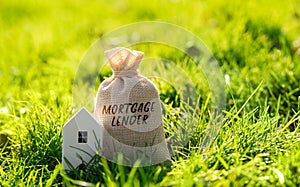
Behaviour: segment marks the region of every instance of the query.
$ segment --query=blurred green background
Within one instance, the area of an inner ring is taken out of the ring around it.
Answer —
[[[123,25],[139,21],[154,20],[164,21],[179,25],[191,31],[200,37],[213,52],[223,69],[223,73],[231,75],[232,80],[238,83],[241,88],[244,82],[248,83],[253,78],[255,82],[259,82],[263,79],[268,79],[269,72],[273,72],[279,76],[289,76],[289,74],[300,72],[296,62],[299,57],[299,6],[299,1],[274,1],[252,2],[234,1],[230,2],[222,1],[211,2],[201,1],[153,1],[149,2],[133,1],[55,1],[12,1],[0,1],[1,27],[1,47],[0,51],[1,65],[1,107],[14,100],[26,100],[26,92],[30,90],[45,96],[51,89],[63,99],[62,95],[70,95],[71,84],[80,60],[91,44],[102,35]],[[234,79],[242,74],[241,79]],[[266,69],[268,73],[263,73]]]

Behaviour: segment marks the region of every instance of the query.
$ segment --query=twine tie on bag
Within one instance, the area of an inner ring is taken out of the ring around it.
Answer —
[[[133,77],[138,75],[139,74],[137,70],[124,70],[120,71],[113,71],[113,76],[116,77]]]

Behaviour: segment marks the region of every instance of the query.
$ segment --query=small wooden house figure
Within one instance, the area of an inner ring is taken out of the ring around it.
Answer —
[[[62,158],[62,165],[65,170],[69,170],[77,167],[84,162],[88,163],[96,153],[100,151],[102,144],[102,127],[96,120],[85,108],[81,108],[63,127]]]

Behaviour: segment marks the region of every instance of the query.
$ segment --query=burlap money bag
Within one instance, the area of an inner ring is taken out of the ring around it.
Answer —
[[[110,160],[114,159],[116,154],[122,153],[128,160],[134,160],[142,157],[149,161],[149,164],[161,162],[167,160],[170,156],[166,145],[162,121],[162,114],[159,96],[156,86],[145,77],[139,74],[138,67],[145,53],[137,51],[132,51],[126,48],[119,47],[104,52],[109,60],[109,64],[113,71],[113,75],[101,83],[97,93],[95,109],[95,117],[105,128],[103,135],[102,155]]]

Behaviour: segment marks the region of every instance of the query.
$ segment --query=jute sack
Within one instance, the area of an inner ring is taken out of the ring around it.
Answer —
[[[162,121],[162,114],[159,96],[156,86],[145,77],[139,74],[138,67],[145,53],[137,51],[132,51],[126,48],[119,47],[104,52],[109,60],[109,64],[113,71],[113,75],[101,83],[97,93],[95,109],[95,117],[104,127],[102,151],[102,155],[111,160],[115,159],[117,154],[123,154],[126,160],[133,161],[139,158],[143,158],[151,164],[154,164],[168,160],[170,157],[165,140],[164,131]]]

